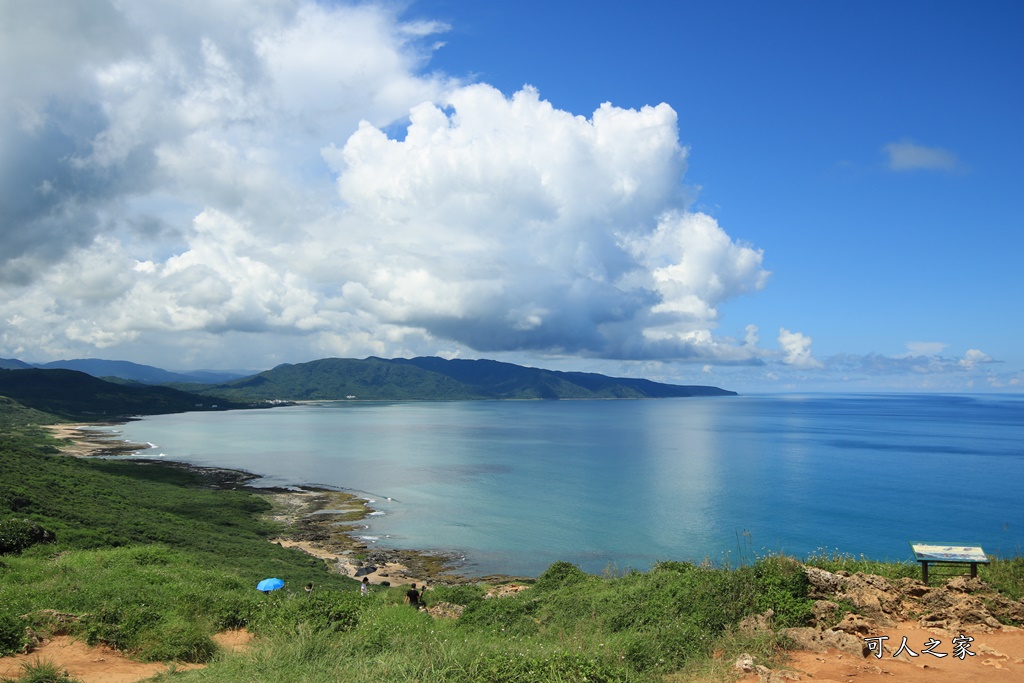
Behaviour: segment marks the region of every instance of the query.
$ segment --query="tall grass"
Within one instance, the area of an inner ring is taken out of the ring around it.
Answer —
[[[844,571],[853,574],[859,572],[878,575],[893,580],[904,578],[920,578],[921,572],[919,564],[911,561],[901,562],[884,562],[869,559],[862,555],[858,556],[824,549],[820,549],[803,560],[805,564],[835,573]]]
[[[347,599],[352,618],[340,629],[329,629],[302,614],[303,596],[285,596],[266,605],[280,613],[260,626],[261,637],[248,654],[217,656],[206,670],[178,673],[175,681],[325,681],[377,682],[383,680],[493,683],[655,681],[674,671],[700,669],[717,649],[732,655],[752,649],[765,659],[779,652],[776,638],[743,638],[736,628],[737,621],[773,603],[776,607],[806,598],[793,562],[775,558],[740,571],[665,562],[647,573],[632,572],[612,579],[590,575],[567,563],[555,563],[527,590],[508,597],[487,599],[481,586],[438,587],[426,593],[428,605],[457,600],[465,609],[458,621],[438,619],[399,603],[402,589],[378,590],[368,597]]]

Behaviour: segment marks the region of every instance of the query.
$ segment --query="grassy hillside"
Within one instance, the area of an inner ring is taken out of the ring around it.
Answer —
[[[29,424],[52,424],[62,421],[59,417],[42,411],[27,407],[10,398],[0,395],[0,429]]]
[[[260,519],[271,507],[263,497],[244,491],[210,489],[210,481],[200,473],[164,465],[56,456],[49,437],[36,427],[0,430],[0,578],[0,650],[4,649],[4,624],[20,633],[26,625],[45,630],[59,626],[92,642],[104,642],[147,658],[205,659],[213,649],[208,635],[224,628],[248,623],[265,606],[254,586],[262,577],[279,576],[298,586],[310,580],[327,590],[350,591],[357,589],[355,581],[330,573],[322,561],[268,542],[281,529]],[[24,549],[17,543],[26,526],[45,530],[45,536]],[[42,609],[73,615],[72,624],[61,626],[51,623],[54,617]]]
[[[88,420],[95,421],[141,415],[246,407],[246,404],[236,404],[226,401],[212,401],[208,398],[167,387],[123,384],[108,382],[78,371],[57,369],[32,369],[6,370],[0,369],[0,396],[7,397],[26,407],[57,416],[66,420]]]

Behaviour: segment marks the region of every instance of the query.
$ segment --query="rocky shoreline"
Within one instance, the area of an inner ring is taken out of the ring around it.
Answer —
[[[360,522],[373,512],[366,499],[353,493],[318,487],[261,487],[251,484],[261,476],[241,470],[200,466],[165,459],[135,457],[131,461],[142,466],[156,465],[184,470],[200,476],[210,489],[245,490],[265,498],[272,506],[271,519],[283,525],[284,533],[271,541],[285,547],[292,547],[322,559],[335,571],[360,580],[366,575],[373,584],[394,585],[411,583],[452,584],[509,577],[467,578],[456,573],[461,557],[415,550],[383,548],[361,540],[357,534],[366,528]],[[66,444],[59,449],[62,454],[78,457],[133,455],[151,446],[120,440],[116,434],[94,428],[113,424],[79,425],[60,424],[48,427],[52,434]]]
[[[217,489],[245,490],[265,498],[273,507],[268,516],[274,521],[283,525],[284,533],[270,541],[282,546],[294,548],[324,560],[337,572],[359,580],[366,575],[373,584],[394,585],[412,583],[462,583],[472,580],[455,573],[460,557],[416,550],[383,548],[361,540],[357,535],[366,528],[360,522],[374,511],[366,499],[353,493],[320,487],[301,486],[289,487],[261,487],[250,484],[260,476],[241,470],[199,466],[160,459],[133,458],[133,462],[153,464],[183,469],[199,475]]]
[[[325,560],[338,572],[361,580],[365,575],[372,584],[396,585],[410,583],[459,583],[470,580],[454,573],[459,560],[457,556],[411,550],[383,548],[364,541],[357,536],[366,526],[360,523],[373,511],[366,499],[349,492],[318,488],[298,487],[293,490],[268,493],[254,487],[254,492],[267,496],[274,508],[271,514],[273,520],[284,525],[287,533],[273,541],[285,547],[293,547]]]

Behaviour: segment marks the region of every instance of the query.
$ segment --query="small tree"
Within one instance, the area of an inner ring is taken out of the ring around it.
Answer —
[[[0,555],[19,553],[30,546],[42,543],[54,543],[56,539],[54,534],[32,520],[10,518],[0,522]]]

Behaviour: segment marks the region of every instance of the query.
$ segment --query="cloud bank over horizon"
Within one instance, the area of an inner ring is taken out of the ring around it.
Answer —
[[[770,278],[761,248],[731,237],[712,215],[691,209],[697,191],[685,183],[688,160],[675,110],[666,103],[630,109],[607,103],[584,115],[559,109],[528,84],[513,93],[430,70],[430,59],[449,27],[441,22],[404,20],[391,6],[327,4],[295,0],[122,3],[106,0],[66,3],[45,0],[0,6],[0,205],[6,218],[0,232],[0,355],[38,361],[77,357],[112,357],[175,368],[258,368],[328,356],[412,356],[580,359],[664,370],[669,364],[692,364],[694,374],[717,368],[771,368],[814,373],[834,366],[813,356],[811,337],[787,322],[767,349],[753,323],[738,338],[719,332],[723,311],[732,300],[764,290]],[[957,162],[940,150],[896,142],[886,148],[892,169],[943,168]],[[960,361],[962,371],[992,360],[976,349]]]

